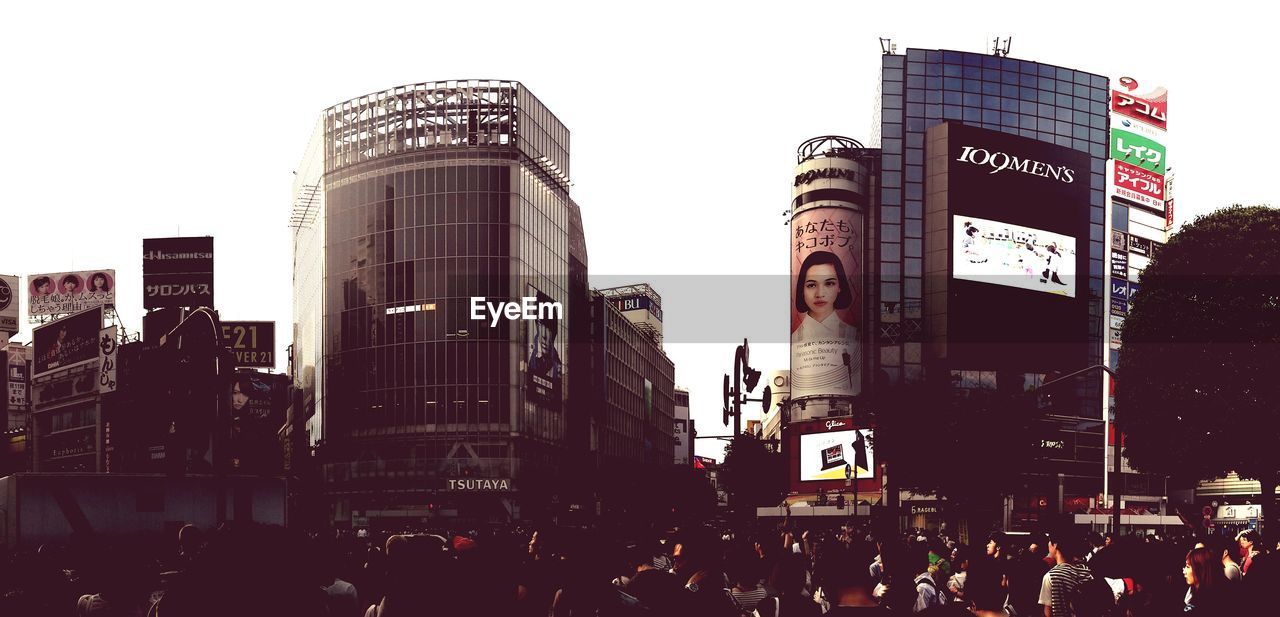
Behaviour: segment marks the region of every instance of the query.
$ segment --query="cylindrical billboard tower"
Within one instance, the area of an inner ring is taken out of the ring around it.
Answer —
[[[862,392],[865,377],[867,323],[865,307],[865,243],[873,164],[861,143],[845,137],[825,136],[808,140],[800,146],[793,190],[790,248],[791,296],[791,352],[790,359],[792,420],[823,416],[834,406],[847,408],[852,399]]]

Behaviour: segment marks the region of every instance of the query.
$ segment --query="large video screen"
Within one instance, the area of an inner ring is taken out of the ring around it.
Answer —
[[[800,481],[836,480],[844,479],[846,464],[861,478],[868,479],[873,477],[871,470],[875,465],[872,443],[872,429],[859,429],[805,434],[800,435]]]
[[[1076,294],[1076,243],[1073,237],[1039,229],[954,213],[952,219],[953,274],[954,278],[1056,294],[1074,298]]]

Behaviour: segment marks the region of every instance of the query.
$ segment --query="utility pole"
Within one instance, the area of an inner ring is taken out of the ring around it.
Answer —
[[[1121,443],[1118,429],[1114,439],[1113,467],[1110,471],[1104,467],[1104,474],[1111,473],[1112,499],[1112,530],[1119,535],[1121,523],[1121,468],[1120,459],[1122,454]],[[1097,369],[1102,370],[1115,381],[1117,375],[1107,366],[1099,364],[1087,367],[1043,383],[1036,391],[1038,393],[1046,387],[1078,376]],[[1109,415],[1110,410],[1104,409],[1103,417],[1104,427],[1109,421]],[[1104,429],[1104,441],[1108,436],[1108,431]],[[1104,442],[1104,462],[1105,458],[1105,440]]]

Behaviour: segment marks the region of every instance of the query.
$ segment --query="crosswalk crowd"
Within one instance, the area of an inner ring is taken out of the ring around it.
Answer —
[[[628,530],[503,527],[479,531],[323,537],[264,527],[182,528],[175,537],[117,542],[77,539],[64,545],[0,552],[0,615],[22,617],[312,615],[322,617],[475,616],[550,617],[796,617],[882,615],[1101,617],[1178,615],[1280,615],[1280,551],[1268,551],[1257,532],[1203,536],[1101,535],[1070,528],[1043,534],[994,533],[966,544],[944,532],[919,530],[878,537],[855,525],[803,530],[789,523],[743,531],[700,527],[638,533]]]

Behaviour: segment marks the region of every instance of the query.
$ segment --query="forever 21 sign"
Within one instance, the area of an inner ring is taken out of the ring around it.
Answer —
[[[274,332],[275,322],[263,321],[222,321],[223,344],[235,354],[237,367],[256,367],[275,368],[274,353],[275,349]]]

